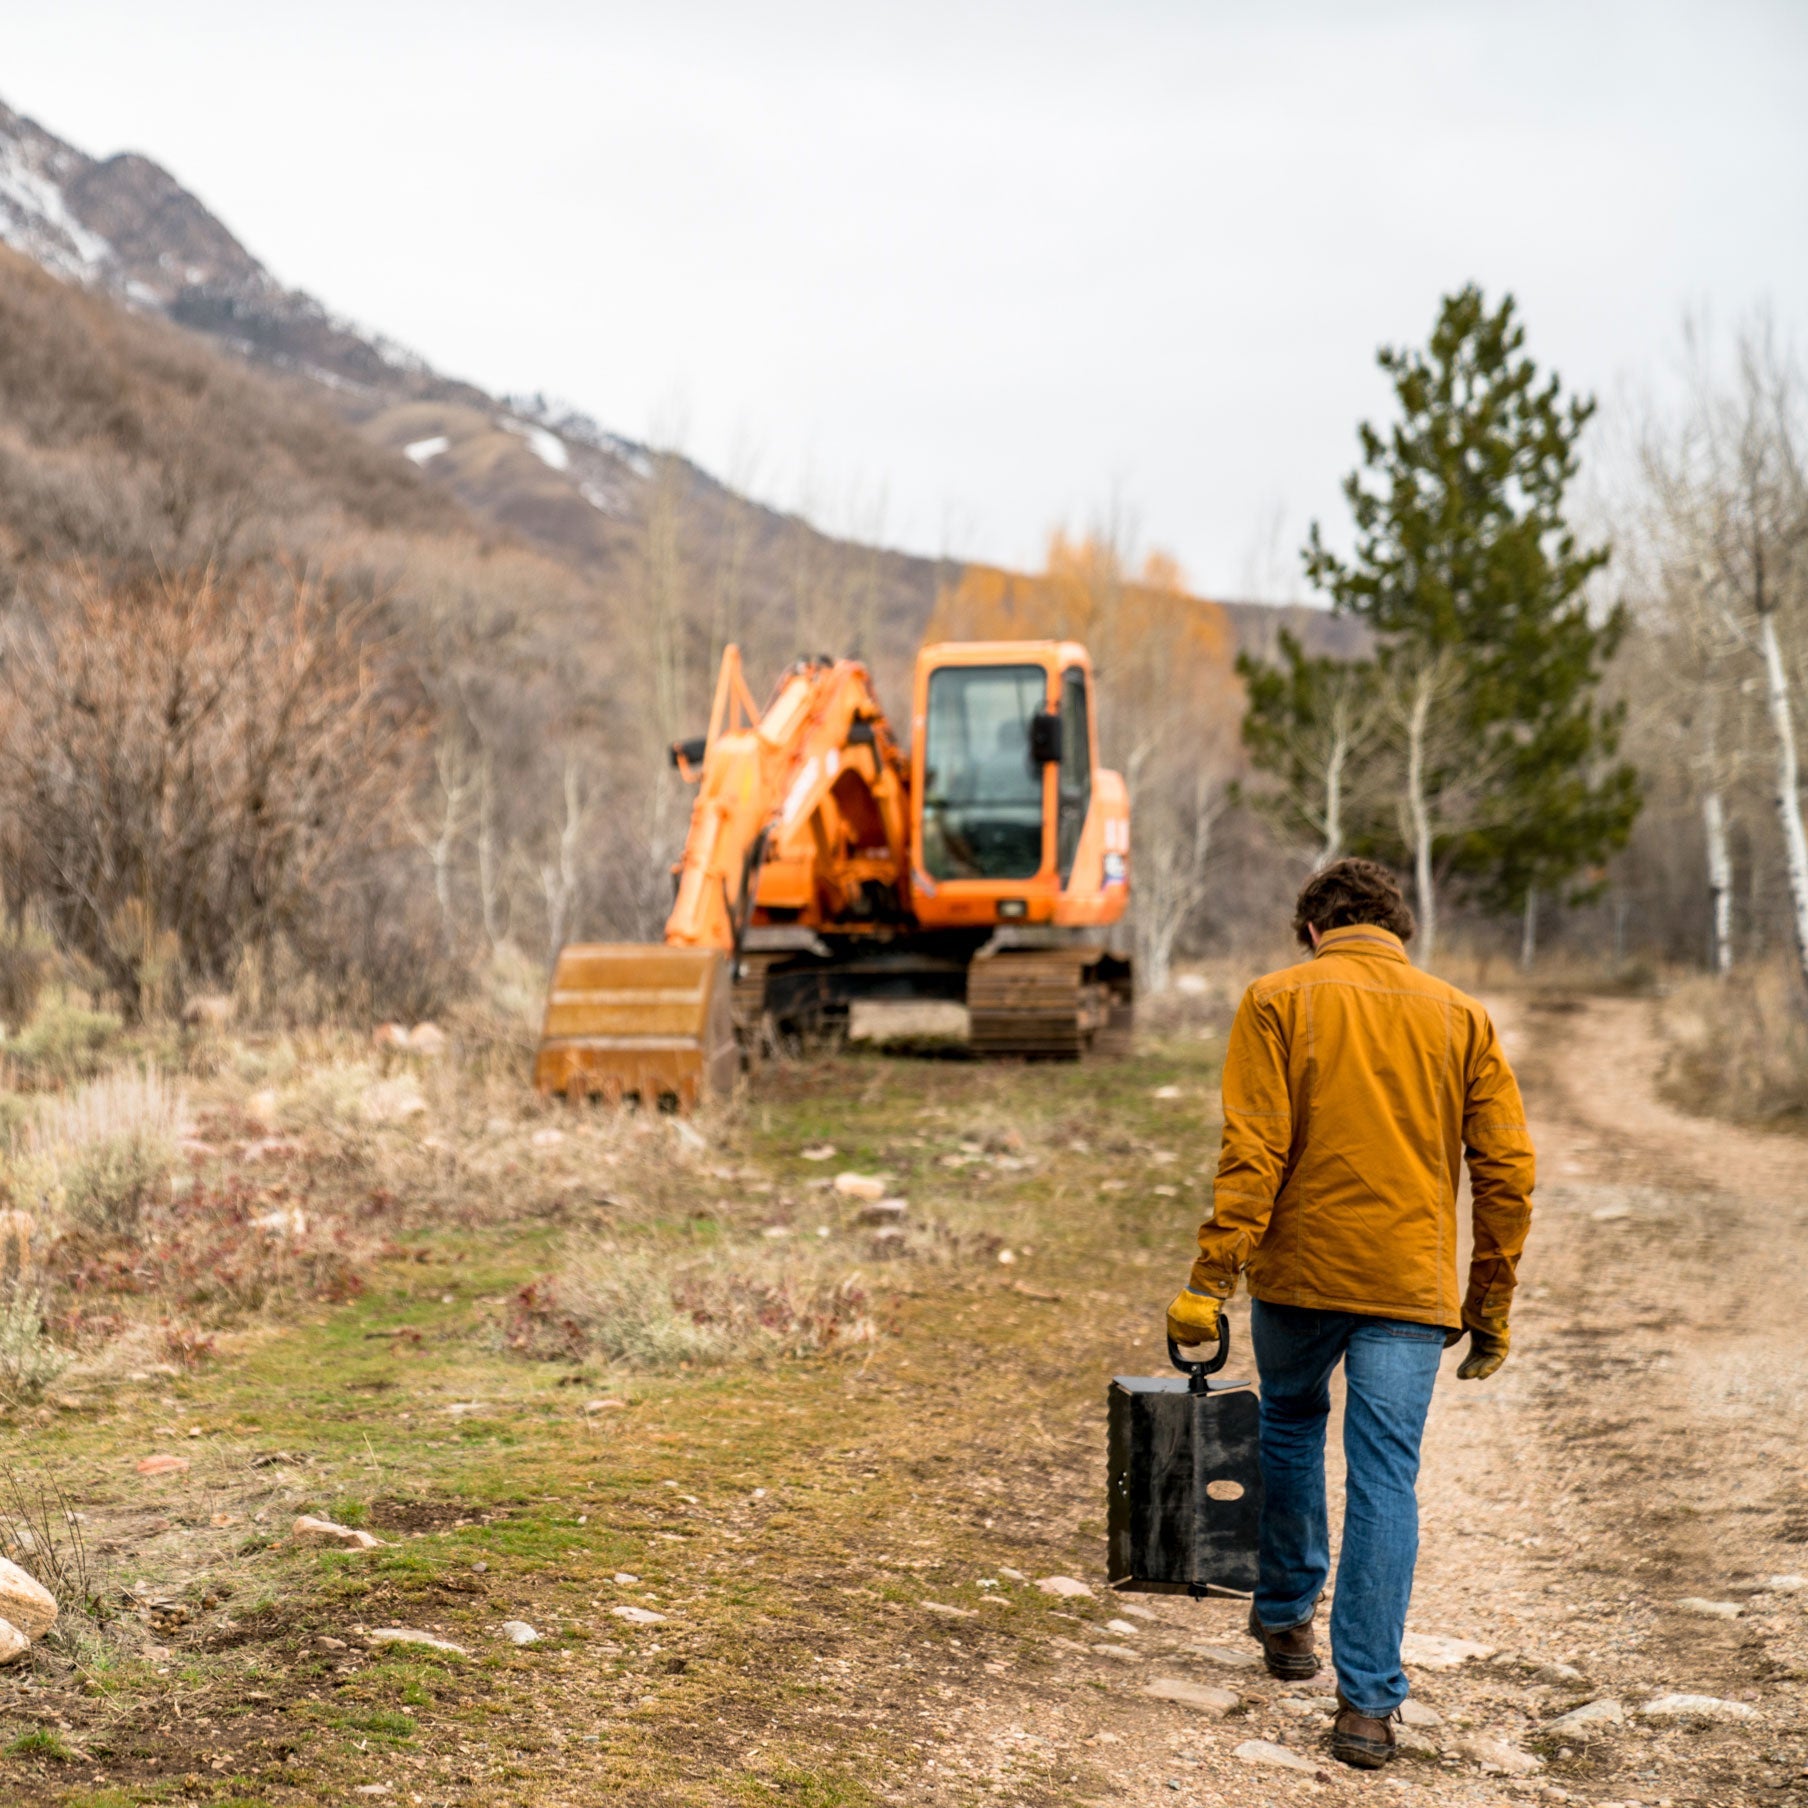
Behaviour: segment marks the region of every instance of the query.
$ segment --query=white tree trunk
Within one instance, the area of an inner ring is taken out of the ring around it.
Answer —
[[[453,910],[452,873],[454,855],[463,832],[465,806],[470,787],[461,752],[450,739],[442,739],[435,758],[441,793],[440,825],[430,839],[421,835],[432,867],[435,898],[440,917],[442,933],[448,948],[456,948],[457,936]]]
[[[1708,881],[1712,912],[1711,969],[1716,976],[1725,976],[1732,969],[1732,891],[1733,873],[1723,801],[1719,789],[1709,789],[1702,798]]]
[[[1333,710],[1333,735],[1325,772],[1323,843],[1314,871],[1321,870],[1341,856],[1343,840],[1342,818],[1344,769],[1349,755],[1351,736],[1347,704],[1340,698]]]
[[[1523,906],[1520,964],[1522,970],[1530,971],[1534,964],[1537,944],[1538,904],[1538,894],[1536,886],[1529,886]]]
[[[1808,983],[1808,828],[1805,829],[1788,676],[1776,630],[1774,609],[1765,609],[1758,614],[1757,631],[1766,672],[1767,700],[1777,746],[1777,804],[1784,842],[1786,869],[1792,905],[1797,954],[1804,979]]]
[[[1416,676],[1408,720],[1407,811],[1414,856],[1415,900],[1418,922],[1420,964],[1429,968],[1435,956],[1437,929],[1437,905],[1432,857],[1433,839],[1430,811],[1425,794],[1425,748],[1436,677],[1429,666]]]
[[[479,771],[479,801],[477,846],[480,893],[484,930],[492,949],[500,945],[506,934],[502,906],[501,863],[498,857],[494,816],[493,759],[487,746],[481,756]]]
[[[1146,851],[1136,855],[1136,914],[1138,989],[1153,995],[1164,991],[1170,980],[1173,948],[1204,897],[1208,881],[1213,830],[1224,803],[1202,768],[1193,775],[1190,808],[1146,838]]]
[[[576,762],[568,756],[564,771],[565,820],[557,845],[557,860],[542,863],[540,877],[547,910],[549,962],[555,962],[571,928],[579,889],[578,845],[583,824],[583,811],[580,780]]]

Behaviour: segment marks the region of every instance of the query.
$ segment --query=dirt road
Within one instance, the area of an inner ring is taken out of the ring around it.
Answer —
[[[1221,1723],[1138,1698],[1137,1686],[1112,1673],[1081,1736],[1106,1787],[1095,1797],[1129,1803],[1284,1802],[1367,1797],[1386,1785],[1444,1804],[1543,1799],[1678,1805],[1786,1800],[1808,1787],[1808,1593],[1789,1592],[1808,1563],[1802,1292],[1808,1256],[1808,1146],[1688,1117],[1659,1099],[1653,1007],[1640,1000],[1502,1002],[1496,1011],[1523,1075],[1541,1158],[1538,1209],[1508,1368],[1486,1385],[1441,1379],[1424,1463],[1422,1560],[1411,1627],[1493,1648],[1494,1659],[1412,1671],[1416,1694],[1444,1723],[1409,1735],[1424,1750],[1379,1781],[1357,1777],[1323,1758],[1325,1717],[1283,1686],[1187,1655],[1198,1641],[1239,1648],[1237,1605],[1151,1600],[1156,1619],[1133,1645],[1169,1644],[1163,1674],[1220,1682],[1253,1699],[1251,1711]],[[1319,1778],[1229,1757],[1252,1736],[1281,1742],[1320,1765]],[[1057,1747],[1076,1730],[1072,1708],[1023,1705],[1022,1732]],[[1560,1713],[1605,1698],[1626,1715],[1554,1737],[1542,1729]],[[1639,1709],[1671,1693],[1734,1704],[1648,1719]],[[1484,1769],[1476,1757],[1511,1764],[1537,1759],[1522,1777]],[[995,1721],[968,1748],[1001,1736]]]

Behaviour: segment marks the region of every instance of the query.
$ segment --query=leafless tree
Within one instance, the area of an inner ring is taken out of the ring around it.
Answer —
[[[1808,840],[1794,715],[1808,621],[1808,435],[1801,376],[1763,321],[1740,334],[1732,380],[1724,383],[1713,370],[1705,343],[1696,340],[1689,414],[1680,431],[1648,444],[1644,463],[1658,506],[1657,532],[1665,598],[1689,654],[1684,680],[1701,694],[1702,807],[1714,920],[1714,964],[1719,971],[1730,965],[1732,872],[1723,797],[1728,771],[1726,718],[1746,690],[1743,673],[1760,683],[1772,752],[1773,794],[1798,961],[1808,982]]]
[[[414,780],[420,704],[387,673],[371,607],[300,571],[263,567],[228,574],[206,569],[113,587],[87,574],[8,620],[0,669],[0,814],[9,898],[37,905],[64,944],[91,961],[134,1014],[150,1008],[172,958],[188,978],[228,984],[244,951],[284,941],[307,950],[331,939],[333,911],[379,850],[398,846],[402,807]]]

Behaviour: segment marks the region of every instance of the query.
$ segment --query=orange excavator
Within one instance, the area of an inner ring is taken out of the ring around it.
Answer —
[[[763,713],[754,707],[736,647],[725,650],[706,735],[672,747],[673,764],[698,790],[663,945],[573,944],[561,951],[551,983],[534,1077],[540,1090],[683,1109],[731,1088],[745,1050],[836,1034],[857,1002],[947,1000],[966,1005],[970,1048],[980,1054],[1070,1059],[1127,1044],[1133,1009],[1132,964],[1107,945],[1128,904],[1129,802],[1123,778],[1098,767],[1093,675],[1086,649],[1068,641],[929,644],[917,656],[910,750],[899,745],[858,660],[801,659],[784,674]]]

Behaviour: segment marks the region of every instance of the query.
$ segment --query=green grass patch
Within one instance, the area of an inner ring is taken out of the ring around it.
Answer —
[[[50,1729],[38,1728],[17,1736],[9,1743],[7,1750],[11,1755],[24,1758],[43,1758],[58,1762],[72,1762],[76,1756],[59,1734]]]

